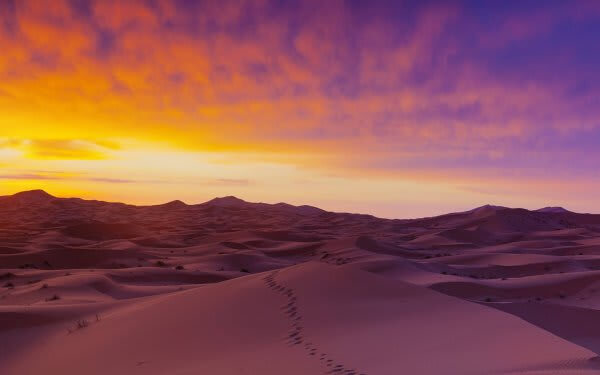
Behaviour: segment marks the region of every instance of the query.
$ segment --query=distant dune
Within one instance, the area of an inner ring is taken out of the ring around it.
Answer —
[[[176,201],[150,207],[52,196],[39,189],[0,198],[0,375],[57,374],[369,374],[600,374],[600,224],[600,215],[575,213],[556,206],[533,211],[488,205],[467,211],[426,218],[406,220],[382,219],[367,215],[328,212],[312,206],[253,203],[229,196],[194,205]]]

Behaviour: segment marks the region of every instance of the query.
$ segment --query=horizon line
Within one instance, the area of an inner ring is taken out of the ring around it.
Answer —
[[[581,212],[577,212],[566,209],[562,206],[546,206],[536,209],[529,209],[522,207],[513,207],[489,204],[489,203],[462,211],[456,211],[443,213],[438,215],[407,218],[394,217],[396,218],[382,217],[371,214],[359,212],[332,211],[321,208],[315,205],[307,204],[296,205],[281,201],[274,203],[249,201],[234,195],[227,195],[214,197],[206,201],[195,203],[188,203],[180,199],[173,199],[166,202],[153,204],[136,204],[119,201],[112,201],[97,199],[88,199],[75,196],[58,196],[50,193],[43,189],[39,188],[20,191],[6,195],[0,195],[0,199],[26,193],[40,192],[56,199],[78,199],[86,201],[94,201],[115,204],[122,204],[137,207],[152,207],[161,206],[176,202],[180,202],[189,207],[206,204],[219,199],[233,198],[249,204],[260,204],[271,205],[284,204],[296,207],[310,207],[319,209],[325,212],[341,214],[364,215],[386,220],[415,220],[431,218],[454,214],[467,213],[488,207],[503,209],[520,209],[532,212],[540,212],[545,209],[555,209],[564,210],[564,213],[568,213],[584,215],[599,215],[595,213]],[[553,213],[548,211],[545,213]]]

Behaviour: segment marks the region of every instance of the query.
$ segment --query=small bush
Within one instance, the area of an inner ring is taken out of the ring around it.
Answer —
[[[59,300],[60,298],[60,296],[56,294],[55,293],[52,297],[46,298],[46,301],[52,301]]]
[[[9,282],[8,282],[5,284],[4,285],[5,288],[9,288],[11,289],[15,287],[13,283]]]
[[[155,264],[155,265],[159,267],[164,267],[168,265],[164,262],[159,260],[160,261],[156,261]]]
[[[251,272],[245,268],[241,268],[240,271],[240,272],[249,273]]]
[[[181,265],[179,265],[174,268],[177,270],[184,270],[184,267]]]
[[[75,324],[74,328],[68,328],[67,330],[69,334],[81,329],[86,328],[92,323],[86,319],[80,319],[75,322]],[[95,315],[96,322],[100,322],[101,319],[99,313]]]
[[[48,284],[44,283],[41,287],[41,289],[45,289],[49,287]]]

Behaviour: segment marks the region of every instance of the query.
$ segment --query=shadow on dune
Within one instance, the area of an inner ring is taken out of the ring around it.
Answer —
[[[535,325],[560,337],[575,344],[586,348],[600,355],[600,315],[600,311],[578,307],[553,304],[521,303],[508,303],[504,304],[492,303],[483,303],[486,305],[519,317],[526,321]]]

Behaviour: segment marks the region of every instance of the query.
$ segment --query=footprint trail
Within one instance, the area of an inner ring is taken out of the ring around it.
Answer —
[[[334,360],[316,344],[308,340],[304,333],[303,318],[298,305],[298,300],[294,290],[279,283],[276,279],[279,270],[276,270],[262,278],[267,287],[285,297],[287,301],[281,308],[283,312],[290,324],[290,328],[286,340],[289,345],[300,347],[309,356],[320,362],[324,369],[324,374],[357,375],[367,375],[366,373],[356,370]]]

